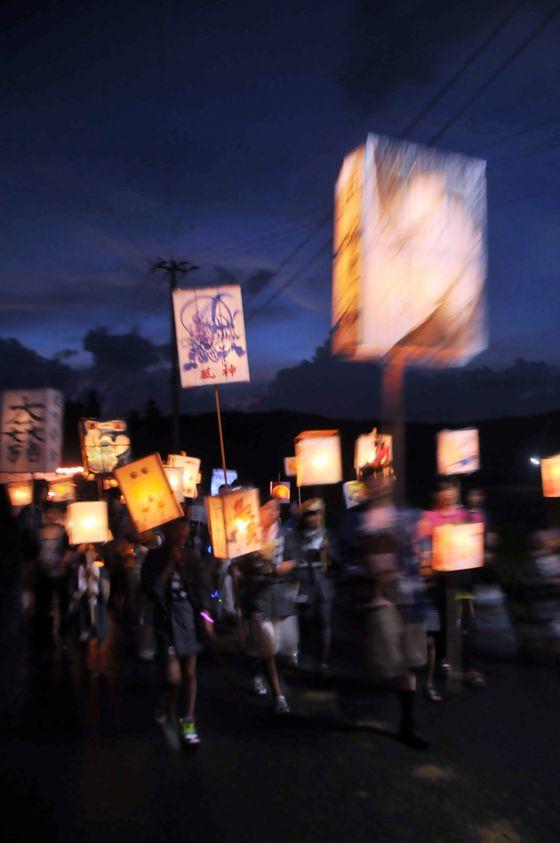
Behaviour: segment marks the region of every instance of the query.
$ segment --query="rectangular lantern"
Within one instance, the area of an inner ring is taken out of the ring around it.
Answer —
[[[172,489],[178,502],[181,503],[184,501],[183,478],[183,471],[181,467],[163,466]]]
[[[260,550],[262,545],[262,537],[260,515],[260,499],[258,490],[254,488],[243,488],[232,491],[226,491],[219,495],[206,497],[205,501],[214,557],[222,559],[231,559]]]
[[[0,457],[0,471],[41,473],[54,472],[61,461],[63,409],[64,405],[62,393],[52,389],[6,391],[2,395]]]
[[[291,497],[291,485],[290,481],[270,481],[270,495],[282,504],[289,504]]]
[[[342,481],[342,471],[340,439],[338,430],[321,430],[317,431],[305,431],[295,438],[295,445],[297,464],[297,486],[336,484]]]
[[[11,506],[15,508],[27,506],[33,503],[33,481],[21,481],[7,484],[7,490]]]
[[[297,460],[295,456],[284,457],[284,472],[286,477],[293,477],[297,476]]]
[[[211,495],[216,495],[220,492],[220,487],[224,485],[231,485],[234,481],[238,479],[238,474],[236,470],[231,469],[227,469],[227,475],[224,479],[224,474],[223,469],[214,468],[212,471],[210,491]]]
[[[66,528],[68,533],[69,543],[73,545],[105,542],[111,539],[108,522],[108,509],[106,501],[86,501],[70,503],[67,510]]]
[[[184,388],[250,381],[241,289],[240,285],[226,285],[201,289],[178,289],[173,291],[173,303],[181,384]]]
[[[361,481],[356,480],[343,483],[343,491],[345,503],[347,509],[357,506],[366,500],[367,496],[365,485]]]
[[[476,427],[457,430],[443,430],[437,433],[437,456],[438,474],[443,475],[452,475],[472,473],[479,470],[479,435]]]
[[[332,310],[332,352],[354,359],[380,359],[397,352],[413,363],[448,365],[465,363],[487,346],[484,294],[486,271],[486,162],[371,134],[365,143],[345,158],[336,184]]]
[[[168,457],[168,466],[173,467],[181,467],[183,474],[183,493],[185,498],[195,499],[197,496],[197,486],[200,481],[200,459],[181,454],[170,454]]]
[[[115,474],[124,497],[131,517],[138,532],[142,533],[175,519],[183,516],[183,510],[176,498],[162,464],[159,454],[153,454],[147,457],[137,460],[115,470]]]
[[[81,419],[79,427],[83,461],[85,469],[94,474],[107,474],[113,472],[115,468],[124,465],[130,461],[131,455],[131,445],[127,430],[127,421],[118,419],[107,421],[99,421],[95,419]]]
[[[359,475],[360,469],[367,465],[376,463],[381,466],[388,466],[392,465],[393,460],[392,439],[391,435],[378,434],[375,428],[370,433],[361,435],[356,439],[354,463],[356,474]]]
[[[54,503],[60,503],[73,501],[75,499],[76,491],[76,487],[72,480],[70,478],[66,479],[60,479],[49,482],[48,493],[48,500]]]
[[[547,458],[541,459],[541,470],[543,490],[543,496],[549,498],[560,497],[560,454]]]
[[[482,567],[484,562],[484,523],[451,524],[440,525],[434,528],[432,550],[432,566],[434,571],[447,572],[460,571],[475,568]]]

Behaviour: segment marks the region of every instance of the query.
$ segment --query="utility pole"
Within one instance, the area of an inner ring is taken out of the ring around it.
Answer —
[[[178,286],[178,277],[193,271],[199,268],[186,260],[178,261],[171,259],[167,261],[158,258],[152,263],[151,271],[155,272],[161,270],[167,273],[170,287],[170,306],[171,334],[170,340],[171,370],[171,376],[170,380],[171,388],[172,436],[172,447],[176,453],[180,446],[180,427],[179,404],[180,377],[177,350],[176,334],[173,305],[173,292]]]

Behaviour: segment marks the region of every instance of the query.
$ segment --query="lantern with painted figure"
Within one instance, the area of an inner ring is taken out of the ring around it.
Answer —
[[[262,543],[262,536],[260,514],[260,501],[258,489],[252,488],[242,488],[231,491],[226,491],[218,495],[206,497],[205,501],[214,557],[221,559],[231,559],[260,550]]]
[[[90,544],[109,541],[111,537],[108,521],[108,509],[106,501],[85,501],[68,504],[66,527],[68,534],[69,543],[73,545],[84,544]]]
[[[392,465],[393,459],[392,436],[387,434],[378,434],[375,427],[370,433],[361,435],[356,439],[354,463],[356,474],[359,478],[361,468],[374,463],[383,467]]]
[[[560,454],[550,457],[541,459],[541,471],[543,490],[543,496],[547,498],[555,498],[560,497]]]
[[[7,484],[7,491],[11,506],[15,508],[27,506],[33,503],[33,481],[21,481]]]
[[[479,436],[477,428],[467,428],[458,430],[442,430],[437,433],[437,456],[438,474],[445,475],[469,474],[479,470]]]
[[[84,467],[93,474],[104,474],[112,472],[116,468],[129,462],[131,455],[131,445],[127,430],[127,421],[119,419],[107,421],[100,421],[96,419],[81,419],[80,424],[80,435]]]
[[[116,469],[115,474],[124,497],[131,517],[138,532],[143,533],[177,518],[183,517],[183,511],[174,493],[161,461],[159,454],[153,454]]]
[[[297,465],[297,485],[300,486],[336,484],[342,481],[342,471],[340,439],[338,430],[303,431],[295,440],[295,445]]]
[[[445,572],[453,572],[482,567],[484,563],[484,523],[447,524],[436,526],[433,533],[432,558],[432,566],[434,571]]]

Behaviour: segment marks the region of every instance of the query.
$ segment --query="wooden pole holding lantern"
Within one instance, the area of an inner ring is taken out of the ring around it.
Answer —
[[[218,386],[214,384],[214,390],[219,436],[224,482],[227,486],[227,472],[225,450],[223,433],[220,400]]]

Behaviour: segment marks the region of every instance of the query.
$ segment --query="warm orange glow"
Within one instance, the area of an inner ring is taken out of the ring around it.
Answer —
[[[477,471],[479,467],[479,437],[477,428],[467,428],[458,430],[443,430],[437,433],[437,454],[438,474],[445,475],[467,474]]]
[[[115,475],[118,481],[132,519],[138,532],[143,533],[170,521],[183,516],[183,511],[174,493],[167,475],[162,464],[159,454],[154,454],[115,469]]]
[[[111,536],[108,523],[108,509],[106,501],[84,501],[69,504],[67,512],[67,521],[66,525],[70,544],[76,545],[110,541]]]
[[[48,500],[49,500],[55,503],[60,503],[74,500],[76,488],[73,482],[69,479],[61,479],[49,483],[48,496]]]
[[[72,467],[58,467],[55,474],[72,476],[76,474],[84,473],[84,466],[74,466]]]
[[[458,571],[480,567],[484,564],[484,523],[466,523],[464,524],[446,524],[435,527],[433,534],[432,557],[432,566],[434,571],[447,572]]]
[[[165,472],[178,502],[180,503],[184,501],[183,480],[183,469],[178,467],[165,466]]]
[[[207,497],[205,501],[214,557],[222,559],[234,558],[260,550],[261,544],[260,500],[258,490],[253,488],[222,492],[223,494]]]
[[[9,496],[11,506],[16,507],[21,507],[29,505],[33,502],[33,484],[30,480],[29,482],[11,483],[7,485],[8,496]]]
[[[282,502],[290,502],[290,491],[291,493],[290,484],[288,481],[280,481],[276,482],[272,481],[270,485],[270,493],[273,497]]]
[[[541,459],[541,470],[543,490],[543,497],[550,498],[560,497],[560,454],[551,457]]]
[[[305,431],[298,436],[295,441],[297,464],[297,486],[334,484],[342,481],[341,453],[339,432],[335,430],[327,430],[323,431]]]
[[[378,434],[376,427],[368,434],[364,434],[356,438],[354,456],[354,465],[357,475],[359,475],[360,469],[367,465],[376,464],[386,467],[391,465],[393,460],[392,447],[392,435]]]

